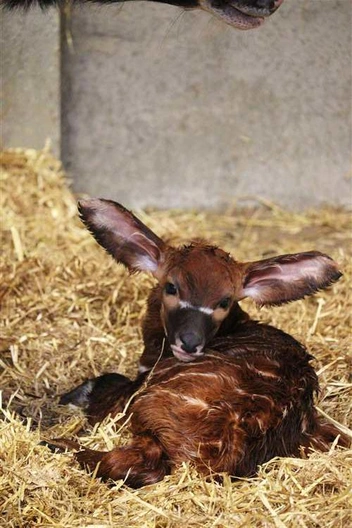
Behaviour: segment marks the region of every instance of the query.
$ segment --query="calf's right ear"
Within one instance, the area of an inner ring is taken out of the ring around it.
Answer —
[[[303,298],[307,295],[311,295],[321,289],[325,289],[342,276],[336,263],[328,255],[315,251],[284,255],[253,262],[243,264],[242,285],[239,292],[240,298],[250,297],[261,305],[277,305]]]
[[[130,272],[143,271],[151,272],[157,279],[161,272],[166,244],[126,208],[114,201],[102,199],[79,200],[78,208],[82,221],[96,240],[116,261],[125,265]]]

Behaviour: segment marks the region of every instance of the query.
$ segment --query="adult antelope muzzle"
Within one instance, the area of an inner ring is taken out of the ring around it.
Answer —
[[[199,9],[207,11],[217,18],[229,25],[242,30],[254,29],[262,25],[265,19],[273,14],[278,9],[284,0],[147,0],[150,1],[173,5],[186,9]],[[27,9],[34,6],[39,6],[43,9],[53,6],[63,6],[81,4],[88,2],[107,5],[117,3],[121,3],[126,0],[1,0],[1,6],[10,9]]]

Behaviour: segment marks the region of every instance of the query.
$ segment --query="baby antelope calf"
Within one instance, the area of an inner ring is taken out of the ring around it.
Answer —
[[[167,245],[132,214],[120,205],[108,200],[89,200],[80,203],[80,212],[84,222],[99,243],[119,262],[123,263],[131,271],[150,271],[159,282],[149,296],[147,315],[143,327],[145,349],[141,361],[140,374],[134,382],[119,374],[108,374],[87,381],[61,398],[63,404],[71,403],[84,407],[91,423],[100,421],[109,414],[113,416],[121,412],[129,400],[130,427],[133,437],[128,445],[106,453],[85,448],[75,453],[78,461],[104,479],[124,479],[128,486],[138,487],[157,482],[183,461],[190,461],[205,475],[227,472],[234,477],[254,475],[258,466],[276,456],[298,456],[311,447],[325,450],[338,435],[341,446],[348,443],[334,426],[320,422],[312,399],[318,390],[318,380],[306,349],[292,337],[273,327],[251,320],[237,303],[245,297],[252,297],[258,304],[275,305],[299,299],[329,285],[341,276],[336,263],[327,256],[316,251],[281,256],[254,262],[240,263],[220,249],[200,241],[178,248]],[[80,447],[74,442],[62,439],[52,443],[76,449]]]
[[[151,369],[162,353],[164,358],[173,355],[181,361],[191,361],[203,355],[207,346],[213,348],[213,338],[237,334],[239,328],[249,320],[249,316],[240,308],[238,301],[246,297],[251,297],[260,305],[276,305],[302,298],[326,287],[341,276],[336,264],[327,256],[316,251],[275,257],[254,262],[238,263],[225,251],[199,240],[178,248],[168,245],[123,206],[108,200],[93,199],[79,202],[79,210],[82,220],[100,245],[118,262],[126,266],[131,273],[138,271],[150,272],[159,282],[149,295],[147,311],[143,326],[144,351],[140,361],[140,373]]]

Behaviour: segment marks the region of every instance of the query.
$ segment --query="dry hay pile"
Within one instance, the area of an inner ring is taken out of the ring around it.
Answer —
[[[116,431],[109,420],[92,431],[85,426],[83,418],[57,405],[57,396],[86,378],[110,371],[135,375],[136,361],[142,349],[140,327],[146,298],[152,279],[142,275],[131,277],[99,248],[77,218],[75,200],[68,188],[59,163],[46,152],[12,150],[2,154],[1,193],[2,239],[0,296],[1,300],[1,381],[3,404],[0,440],[0,522],[9,527],[258,527],[351,527],[351,471],[352,451],[332,447],[329,453],[314,452],[309,459],[281,459],[272,461],[261,468],[257,478],[232,482],[226,478],[223,486],[201,478],[186,464],[161,482],[137,491],[126,489],[121,481],[112,487],[93,479],[77,466],[70,454],[54,454],[38,444],[41,437],[71,436],[81,428],[80,442],[106,450],[127,441],[125,429]],[[307,344],[314,356],[322,390],[317,403],[322,413],[339,422],[348,433],[351,404],[351,360],[349,356],[351,329],[351,297],[347,294],[351,275],[350,214],[346,211],[327,208],[294,215],[267,204],[260,209],[240,211],[234,209],[223,215],[198,212],[142,212],[141,217],[159,234],[180,241],[196,236],[204,236],[230,251],[239,259],[254,259],[274,254],[315,249],[329,253],[340,263],[345,276],[327,292],[280,308],[258,310],[252,303],[244,303],[254,316],[283,328]]]

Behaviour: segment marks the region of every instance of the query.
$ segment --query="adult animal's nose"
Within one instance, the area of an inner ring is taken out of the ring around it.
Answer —
[[[270,16],[283,2],[283,0],[233,0],[233,6],[243,13],[253,16]]]

